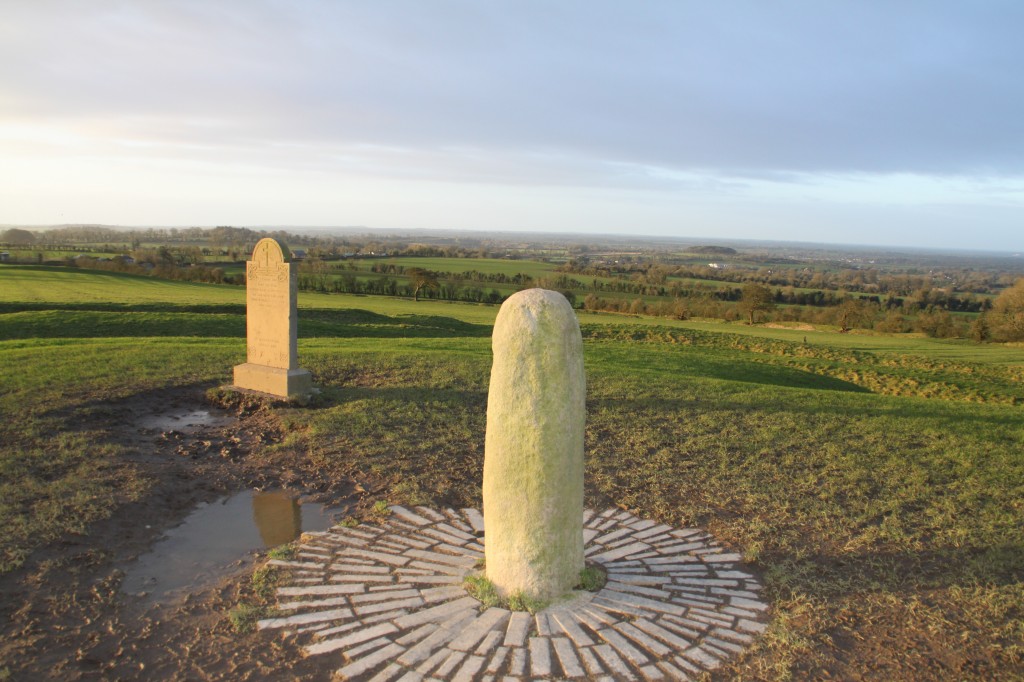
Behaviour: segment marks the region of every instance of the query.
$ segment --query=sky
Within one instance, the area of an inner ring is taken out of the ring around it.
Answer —
[[[0,0],[0,224],[40,225],[78,223],[144,226],[350,226],[673,236],[1021,251],[1024,241],[1024,2],[989,0],[618,1],[594,0],[167,0]]]

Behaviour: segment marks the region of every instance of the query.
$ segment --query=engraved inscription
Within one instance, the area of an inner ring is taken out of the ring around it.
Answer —
[[[283,262],[280,246],[268,239],[258,243],[247,266],[247,360],[251,363],[286,369],[292,369],[295,339],[293,333],[294,308],[290,264]]]

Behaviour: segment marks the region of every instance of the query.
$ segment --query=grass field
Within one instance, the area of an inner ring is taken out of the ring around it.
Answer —
[[[510,276],[520,273],[536,278],[551,276],[555,271],[557,264],[526,260],[474,258],[404,257],[400,258],[361,258],[353,261],[360,269],[368,271],[374,264],[391,264],[408,268],[416,267],[439,272],[459,273],[473,271],[485,274],[505,274]]]
[[[76,309],[138,310],[149,305],[167,310],[180,310],[190,306],[214,313],[220,305],[244,314],[245,292],[244,287],[167,281],[132,275],[40,266],[0,266],[0,310],[23,310],[35,306],[42,310]],[[680,321],[667,318],[644,317],[606,313],[587,313],[580,311],[581,324],[632,325],[701,330],[868,351],[918,354],[933,358],[1024,366],[1024,345],[980,345],[964,340],[931,339],[919,334],[878,334],[856,330],[846,334],[802,330],[711,321]],[[498,308],[487,305],[473,305],[372,296],[350,296],[299,292],[299,308],[310,310],[364,309],[387,316],[416,315],[438,315],[473,324],[492,324]],[[445,259],[460,262],[472,262],[477,259]],[[488,261],[502,263],[522,263],[527,261]]]
[[[744,556],[763,577],[773,616],[767,635],[719,677],[745,679],[1014,679],[1024,659],[1024,349],[897,336],[844,334],[607,315],[581,315],[588,382],[587,502],[594,506],[618,505],[674,525],[701,525]],[[2,571],[31,560],[31,551],[89,527],[147,489],[145,473],[121,464],[117,446],[73,427],[76,419],[108,402],[171,386],[214,385],[228,381],[232,366],[244,360],[244,289],[64,270],[0,267],[0,412],[0,510]],[[293,448],[325,471],[371,475],[384,481],[390,503],[479,506],[491,332],[496,307],[303,293],[300,297],[300,360],[324,391],[313,407],[276,408],[290,428],[286,440],[266,447]]]
[[[224,285],[206,285],[183,282],[174,282],[147,277],[123,274],[42,266],[7,266],[0,268],[0,303],[33,303],[40,302],[58,306],[62,304],[95,304],[132,305],[154,303],[177,305],[206,305],[232,303],[245,306],[245,291],[243,287]]]

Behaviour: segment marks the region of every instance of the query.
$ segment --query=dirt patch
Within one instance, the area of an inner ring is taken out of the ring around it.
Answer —
[[[0,679],[123,680],[141,679],[194,680],[329,680],[335,667],[324,661],[304,659],[296,643],[267,633],[236,634],[227,614],[253,590],[248,581],[263,552],[252,552],[232,563],[212,586],[156,605],[121,590],[126,570],[168,530],[179,524],[197,506],[245,489],[282,488],[303,492],[304,498],[337,506],[339,515],[357,514],[370,504],[379,487],[365,481],[359,483],[311,464],[301,448],[281,447],[288,433],[275,407],[253,396],[208,396],[204,386],[139,394],[128,401],[81,406],[63,420],[67,428],[102,432],[112,442],[122,445],[127,454],[120,466],[147,481],[148,489],[142,500],[123,505],[107,520],[92,525],[86,535],[70,536],[35,553],[22,569],[0,577]]]

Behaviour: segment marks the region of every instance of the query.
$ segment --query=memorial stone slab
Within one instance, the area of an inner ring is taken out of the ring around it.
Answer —
[[[256,244],[246,270],[247,332],[247,363],[234,367],[234,387],[282,397],[309,395],[312,391],[311,373],[298,367],[297,346],[297,274],[291,262],[291,254],[286,246],[272,238],[264,238]]]

